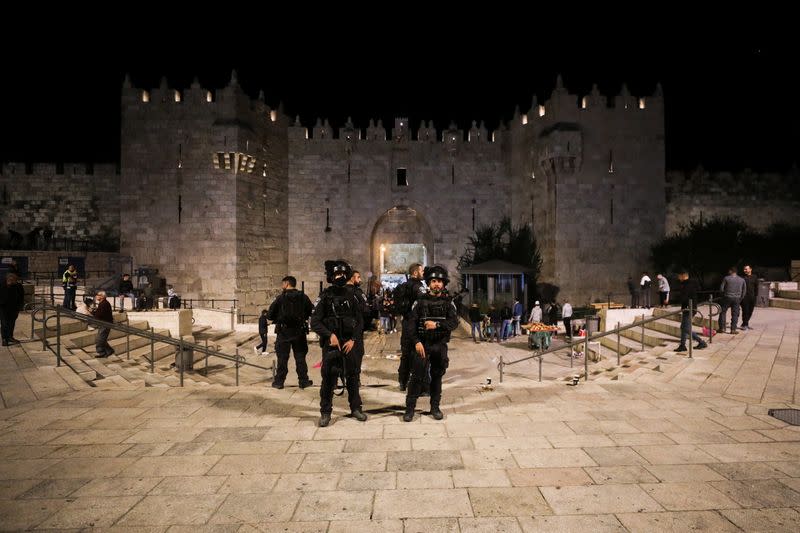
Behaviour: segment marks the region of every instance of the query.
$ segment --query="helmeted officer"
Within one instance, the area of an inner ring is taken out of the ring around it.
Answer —
[[[449,364],[447,348],[451,333],[458,325],[457,311],[445,288],[449,280],[447,271],[443,266],[436,265],[424,268],[424,278],[429,288],[427,293],[419,297],[412,307],[410,319],[417,326],[409,331],[415,350],[406,399],[406,410],[402,420],[409,422],[413,420],[417,400],[422,390],[424,382],[430,382],[430,414],[437,420],[444,418],[440,408],[442,388],[442,379]]]
[[[413,263],[408,267],[409,280],[398,287],[395,292],[395,300],[401,307],[400,311],[403,317],[401,333],[401,356],[398,371],[399,386],[401,391],[406,391],[415,351],[411,333],[417,326],[411,319],[411,308],[418,297],[426,291],[422,283],[424,268],[420,263]]]
[[[346,285],[352,274],[352,267],[345,260],[330,260],[325,262],[326,278],[331,285],[323,291],[311,317],[310,323],[311,329],[319,335],[322,349],[322,382],[320,392],[320,412],[319,427],[325,427],[330,423],[334,390],[340,376],[345,383],[352,417],[360,421],[365,421],[368,416],[361,411],[362,405],[359,392],[361,363],[363,356],[363,320],[361,303],[355,294],[352,285]]]

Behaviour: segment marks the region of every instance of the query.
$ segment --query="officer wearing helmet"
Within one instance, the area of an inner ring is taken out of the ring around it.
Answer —
[[[361,303],[355,295],[353,285],[348,285],[347,281],[352,277],[352,268],[345,260],[330,260],[325,262],[326,278],[331,285],[323,291],[310,319],[310,327],[319,336],[322,349],[322,382],[320,390],[320,412],[319,427],[327,427],[331,419],[333,395],[339,377],[345,383],[352,417],[363,422],[368,418],[362,411],[362,406],[359,390],[359,377],[363,353],[363,320]]]
[[[444,418],[440,408],[442,388],[442,379],[449,364],[447,344],[451,333],[458,325],[457,311],[445,288],[449,280],[447,270],[441,266],[435,265],[431,267],[425,267],[424,278],[428,286],[428,292],[418,298],[412,306],[411,319],[416,326],[410,332],[415,351],[406,399],[406,410],[402,420],[409,422],[413,420],[416,403],[425,382],[430,382],[430,413],[436,421]]]

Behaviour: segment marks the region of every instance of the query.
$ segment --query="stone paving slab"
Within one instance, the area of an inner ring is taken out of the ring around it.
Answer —
[[[347,417],[347,403],[337,398],[332,427],[316,428],[318,387],[278,391],[267,387],[82,390],[23,401],[0,412],[0,529],[85,529],[153,531],[323,531],[454,532],[754,530],[797,531],[800,525],[800,431],[766,415],[768,408],[796,406],[784,396],[766,394],[773,380],[747,382],[736,368],[758,369],[743,363],[769,349],[784,356],[791,336],[800,328],[784,323],[779,330],[716,341],[708,359],[697,358],[698,367],[723,369],[718,386],[707,387],[708,376],[689,374],[694,361],[664,383],[640,378],[633,382],[591,381],[575,387],[511,375],[491,392],[477,387],[493,364],[488,355],[513,348],[456,343],[443,398],[444,422],[419,413],[411,424],[401,422],[403,398],[389,378],[397,360],[368,359],[363,398],[371,418],[364,424]],[[24,349],[15,356],[24,362]]]

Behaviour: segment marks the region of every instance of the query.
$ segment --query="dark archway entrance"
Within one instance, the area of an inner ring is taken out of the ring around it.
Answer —
[[[372,270],[383,283],[393,284],[402,279],[411,263],[418,262],[424,265],[432,263],[434,256],[434,248],[433,237],[429,224],[415,209],[405,206],[395,206],[382,215],[376,223],[372,233],[371,244],[371,260]]]

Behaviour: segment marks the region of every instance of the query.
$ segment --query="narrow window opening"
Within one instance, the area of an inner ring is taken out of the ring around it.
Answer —
[[[613,174],[615,170],[614,167],[614,163],[613,150],[609,150],[609,162],[608,173]]]
[[[180,225],[182,218],[182,195],[178,194],[178,222]]]
[[[179,143],[178,150],[178,159],[177,168],[181,169],[182,167],[182,144]]]
[[[472,210],[472,230],[475,231],[476,219],[475,207],[473,205]]]
[[[451,177],[452,183],[454,186],[455,182],[455,165],[453,164],[451,164]]]
[[[347,182],[350,183],[351,181],[351,164],[348,160],[347,167]]]
[[[329,218],[330,220],[329,213],[330,209],[328,208],[326,208],[326,226],[324,231],[327,232],[331,232],[332,230],[332,228],[330,227]]]
[[[407,174],[407,168],[402,168],[397,168],[396,173],[396,185],[399,187],[408,187]]]
[[[614,185],[611,186],[610,208],[610,224],[613,225],[614,223]]]

